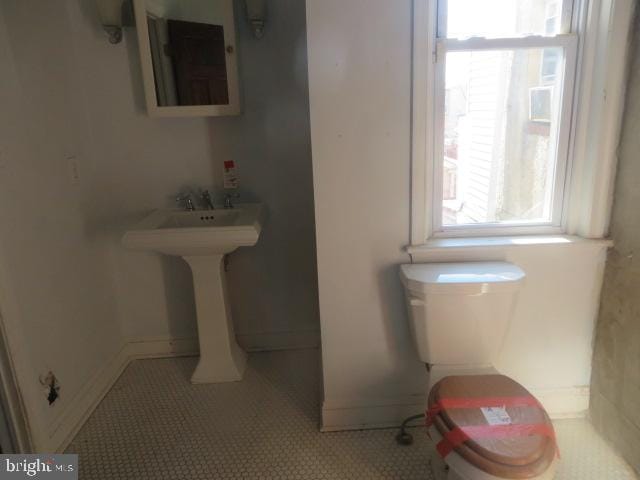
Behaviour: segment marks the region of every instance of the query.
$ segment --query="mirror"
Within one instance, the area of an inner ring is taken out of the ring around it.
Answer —
[[[134,0],[134,6],[147,108],[151,116],[208,116],[235,115],[240,113],[234,17],[232,0]]]

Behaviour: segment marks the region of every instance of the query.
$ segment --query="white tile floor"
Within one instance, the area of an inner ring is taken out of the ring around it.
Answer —
[[[67,450],[80,455],[80,478],[84,480],[207,479],[431,479],[428,462],[431,445],[422,428],[412,429],[416,442],[410,447],[396,445],[394,438],[396,430],[376,430],[333,433],[319,433],[319,353],[316,349],[252,354],[244,380],[238,383],[211,385],[191,385],[188,380],[196,362],[195,358],[142,360],[132,363],[93,414]],[[636,478],[630,470],[595,433],[587,421],[566,420],[555,423],[563,459],[557,480],[623,480]]]

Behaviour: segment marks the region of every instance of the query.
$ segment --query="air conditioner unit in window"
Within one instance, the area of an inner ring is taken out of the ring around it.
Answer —
[[[553,86],[543,86],[541,87],[533,87],[529,89],[529,121],[542,122],[550,123],[551,119],[551,106],[553,95]]]

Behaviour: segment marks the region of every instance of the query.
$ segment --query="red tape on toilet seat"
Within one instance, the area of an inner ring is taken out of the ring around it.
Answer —
[[[549,425],[545,424],[514,424],[510,425],[487,425],[458,427],[446,433],[436,447],[439,454],[444,458],[448,455],[458,446],[471,439],[484,438],[506,438],[518,436],[540,435],[548,437],[555,443],[555,436],[553,428]]]
[[[436,446],[438,453],[444,458],[454,449],[469,440],[480,438],[505,438],[518,436],[539,435],[550,438],[554,443],[557,456],[559,456],[554,430],[550,424],[511,424],[509,425],[480,425],[457,427],[443,435],[443,439]],[[443,398],[429,408],[426,413],[426,426],[430,427],[438,414],[446,409],[469,409],[495,407],[528,407],[537,408],[544,411],[544,409],[538,400],[532,396],[514,396],[510,397]]]

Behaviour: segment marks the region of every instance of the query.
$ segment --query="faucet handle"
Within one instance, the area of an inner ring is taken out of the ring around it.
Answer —
[[[184,194],[178,194],[176,198],[176,202],[179,204],[183,205],[186,210],[190,211],[194,211],[195,209],[192,198],[191,197],[191,193],[186,193]]]
[[[234,198],[238,198],[240,197],[239,193],[231,193],[227,192],[224,196],[224,208],[226,209],[230,209],[234,208],[234,206],[232,200]]]

